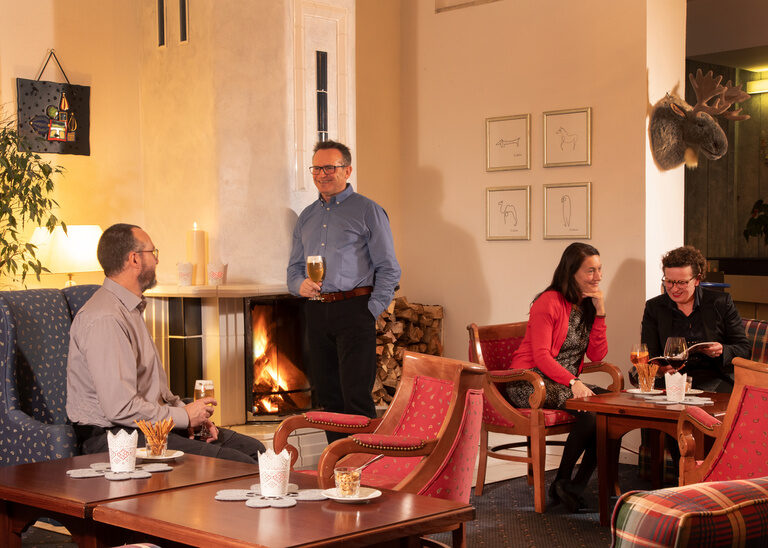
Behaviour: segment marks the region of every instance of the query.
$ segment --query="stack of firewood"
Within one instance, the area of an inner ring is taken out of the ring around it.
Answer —
[[[405,297],[397,297],[376,321],[377,335],[377,375],[372,394],[376,406],[387,406],[391,401],[400,379],[402,369],[403,351],[408,350],[435,355],[442,355],[442,329],[443,307],[438,305],[410,304]]]

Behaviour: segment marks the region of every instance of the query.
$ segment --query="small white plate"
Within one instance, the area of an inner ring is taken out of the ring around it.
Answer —
[[[144,460],[164,461],[171,460],[178,458],[184,455],[184,452],[179,450],[166,450],[165,455],[163,456],[152,456],[149,452],[146,447],[142,448],[138,448],[136,452],[136,458],[140,458]]]
[[[354,504],[357,503],[362,503],[377,498],[382,495],[381,491],[372,488],[360,487],[359,495],[356,497],[344,497],[340,496],[335,488],[326,489],[322,491],[322,494],[331,499],[338,502]]]
[[[634,394],[651,395],[663,394],[663,390],[657,389],[653,389],[647,392],[643,392],[640,388],[630,388],[632,389],[627,389],[626,392]]]

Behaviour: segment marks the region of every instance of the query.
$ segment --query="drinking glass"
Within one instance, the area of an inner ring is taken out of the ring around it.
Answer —
[[[326,264],[325,257],[321,256],[308,256],[306,261],[307,269],[307,273],[310,279],[316,283],[321,283],[324,279],[326,272]],[[318,295],[310,298],[309,300],[321,300],[323,298]]]
[[[630,355],[630,359],[637,371],[638,375],[638,383],[642,392],[649,392],[653,389],[655,381],[655,366],[652,375],[648,365],[649,357],[649,352],[645,343],[634,343]]]
[[[687,359],[687,348],[686,339],[683,337],[669,337],[666,341],[664,355],[670,365],[675,369],[680,369],[684,364]]]
[[[649,355],[646,343],[634,343],[630,355],[631,361],[637,368],[638,364],[647,364],[649,359]]]
[[[214,384],[212,380],[195,380],[194,399],[196,401],[202,398],[209,397],[215,397]],[[206,424],[203,424],[195,434],[195,438],[205,440],[211,436]]]

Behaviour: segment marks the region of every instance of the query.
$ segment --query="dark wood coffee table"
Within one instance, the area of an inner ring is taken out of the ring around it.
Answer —
[[[168,472],[153,473],[151,478],[120,481],[109,481],[103,477],[80,479],[69,478],[66,474],[67,469],[88,468],[91,463],[110,461],[107,452],[36,463],[0,467],[0,546],[20,546],[21,532],[39,517],[51,517],[66,526],[79,546],[96,546],[98,542],[90,519],[94,506],[103,502],[239,477],[250,476],[256,477],[259,468],[255,465],[192,455],[187,455],[168,462],[174,469]]]
[[[468,504],[383,489],[382,496],[363,504],[345,504],[329,500],[312,502],[300,501],[292,508],[250,508],[242,501],[215,501],[214,496],[219,489],[243,489],[258,481],[242,478],[131,498],[97,505],[93,512],[93,521],[113,527],[113,529],[102,528],[105,542],[113,544],[151,540],[165,546],[164,539],[195,546],[258,546],[279,547],[302,546],[361,546],[391,542],[397,546],[405,546],[414,537],[474,519],[475,509]],[[305,474],[293,473],[290,479],[302,488],[317,488],[316,479]],[[132,531],[145,532],[136,536]]]
[[[615,494],[620,493],[617,481],[620,438],[631,430],[643,428],[659,430],[677,438],[677,421],[685,405],[677,404],[671,405],[655,403],[626,392],[610,392],[583,398],[573,398],[566,402],[566,409],[596,412],[598,472],[599,482],[599,508],[601,525],[606,526],[610,524],[609,501],[611,485]],[[721,415],[725,412],[730,394],[704,393],[701,397],[710,397],[715,403],[701,407],[710,414]],[[663,460],[663,451],[659,457]]]

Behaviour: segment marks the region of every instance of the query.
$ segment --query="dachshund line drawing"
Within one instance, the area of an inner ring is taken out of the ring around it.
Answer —
[[[505,140],[502,138],[498,140],[495,144],[497,146],[501,148],[512,145],[519,147],[520,137],[517,137],[517,138],[509,140]]]
[[[570,145],[570,150],[574,151],[579,137],[575,134],[571,134],[566,131],[564,127],[560,127],[556,132],[561,138],[560,146],[561,150],[566,150],[566,147]]]
[[[504,220],[504,224],[507,224],[508,217],[512,216],[512,226],[517,226],[518,222],[518,215],[514,204],[505,204],[504,199],[498,202],[499,209],[502,215]]]
[[[572,207],[572,203],[570,195],[566,194],[561,197],[563,227],[570,227],[571,219]]]

